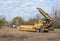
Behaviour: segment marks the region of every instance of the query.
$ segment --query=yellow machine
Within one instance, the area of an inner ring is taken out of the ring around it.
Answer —
[[[51,24],[56,20],[52,18],[40,8],[37,8],[37,9],[46,19],[45,20],[39,19],[38,22],[33,25],[21,25],[17,27],[19,29],[17,30],[29,31],[37,31],[41,32],[48,31],[48,28],[53,25]]]

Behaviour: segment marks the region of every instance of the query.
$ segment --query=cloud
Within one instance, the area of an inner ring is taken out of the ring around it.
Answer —
[[[36,7],[40,7],[50,9],[46,7],[48,6],[47,5],[50,5],[48,4],[46,5],[46,4],[43,3],[46,2],[47,3],[49,1],[45,0],[0,0],[0,15],[2,15],[2,14],[7,16],[7,17],[9,20],[15,17],[15,16],[19,16],[23,17],[27,19],[34,16],[37,12],[38,13],[36,9]],[[42,2],[43,4],[41,4]],[[56,1],[57,1],[58,0],[56,0]],[[51,3],[51,2],[50,1],[50,3]]]
[[[46,0],[38,0],[39,3],[44,1]]]
[[[0,0],[0,15],[2,15],[2,14],[6,16],[7,16],[7,17],[9,20],[15,17],[16,16],[20,16],[25,18],[26,16],[27,19],[34,16],[36,7],[39,3],[45,1],[43,0]]]

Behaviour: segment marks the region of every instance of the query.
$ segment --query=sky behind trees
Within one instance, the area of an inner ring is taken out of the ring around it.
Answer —
[[[26,20],[29,18],[33,18],[33,17],[37,15],[35,14],[40,14],[37,10],[36,8],[39,7],[41,8],[48,13],[49,13],[50,16],[52,13],[52,7],[60,8],[60,0],[0,0],[0,15],[2,15],[6,16],[6,19],[11,20],[15,17],[17,16],[21,16],[22,17]]]

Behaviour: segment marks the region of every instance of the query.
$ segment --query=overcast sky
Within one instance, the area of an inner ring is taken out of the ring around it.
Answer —
[[[33,18],[36,14],[40,14],[37,10],[36,8],[38,7],[42,8],[45,12],[49,13],[50,16],[52,12],[52,7],[55,7],[60,8],[60,0],[0,0],[0,15],[2,15],[7,16],[5,17],[9,20],[12,20],[14,17],[19,16],[20,16],[27,20],[29,18]]]

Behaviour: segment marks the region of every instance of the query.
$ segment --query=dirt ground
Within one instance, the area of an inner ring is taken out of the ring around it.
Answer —
[[[15,28],[1,28],[0,31],[0,41],[60,41],[60,29],[56,29],[53,31],[47,32],[49,33],[45,33],[33,32],[21,31],[19,31]]]

